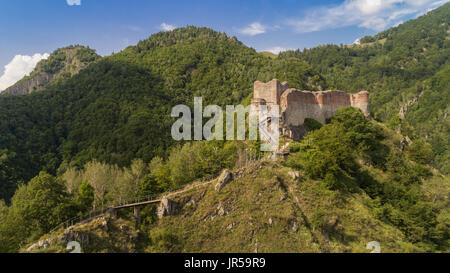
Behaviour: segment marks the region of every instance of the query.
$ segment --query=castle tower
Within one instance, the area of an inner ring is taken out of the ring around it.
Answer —
[[[361,91],[361,92],[354,94],[351,95],[351,106],[361,109],[366,116],[369,116],[370,112],[369,111],[369,92],[367,91]]]
[[[273,79],[273,80],[267,83],[259,82],[261,81],[256,81],[254,84],[254,99],[261,99],[265,100],[265,101],[268,106],[275,105],[279,105],[280,103],[280,98],[283,92],[289,88],[288,83],[286,82],[280,83],[278,79]]]

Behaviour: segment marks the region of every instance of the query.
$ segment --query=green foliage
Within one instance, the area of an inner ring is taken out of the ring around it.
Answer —
[[[373,122],[372,122],[365,117],[361,110],[351,107],[345,107],[337,110],[335,115],[330,122],[333,124],[340,124],[344,127],[346,134],[349,138],[351,143],[352,149],[356,150],[364,160],[379,167],[384,167],[386,157],[388,153],[388,148],[380,141],[385,138],[384,133],[381,127]]]
[[[205,28],[188,27],[159,33],[119,53],[101,59],[90,49],[76,47],[75,56],[80,62],[92,64],[75,76],[72,70],[65,71],[69,48],[57,50],[49,60],[41,62],[38,68],[51,74],[63,70],[61,80],[48,85],[44,91],[25,96],[0,95],[0,198],[9,201],[20,182],[31,181],[18,187],[9,207],[0,201],[0,251],[16,251],[19,246],[36,239],[64,220],[94,207],[104,207],[126,199],[163,192],[200,179],[213,178],[224,168],[233,168],[236,164],[238,151],[245,144],[237,142],[210,142],[176,143],[169,134],[173,120],[170,116],[171,107],[180,104],[192,104],[194,96],[203,96],[205,104],[249,104],[253,80],[267,81],[276,78],[288,80],[291,86],[301,89],[318,90],[331,86],[349,91],[370,90],[374,116],[381,120],[390,120],[388,126],[412,137],[413,143],[403,154],[396,146],[387,146],[386,133],[376,122],[366,119],[361,111],[353,108],[341,108],[326,126],[308,119],[304,123],[309,132],[302,142],[291,145],[293,152],[286,161],[287,165],[303,171],[309,178],[317,180],[319,192],[366,193],[370,198],[370,210],[378,219],[401,230],[411,243],[423,244],[431,250],[445,249],[445,241],[448,236],[448,215],[426,196],[421,189],[422,180],[433,175],[424,164],[431,162],[445,172],[448,168],[449,147],[448,128],[448,71],[449,43],[447,39],[449,3],[425,16],[374,36],[362,38],[364,43],[374,43],[364,47],[324,46],[309,50],[283,53],[276,59],[268,58],[243,45],[236,38]],[[152,243],[148,251],[180,251],[179,236],[165,230],[151,230],[149,238]],[[330,216],[325,209],[317,208],[309,215],[313,229],[331,229]],[[398,106],[421,93],[420,101],[410,107],[404,121],[398,115]],[[419,136],[426,138],[432,146],[421,140]],[[249,142],[249,146],[258,146],[259,142]],[[323,72],[325,79],[315,71]]]
[[[69,60],[71,64],[75,64],[79,65],[78,69],[83,67],[100,59],[100,56],[93,50],[87,47],[77,45],[75,46],[70,46],[62,48],[56,50],[50,55],[48,59],[42,61],[38,64],[36,68],[30,76],[31,78],[35,75],[41,72],[44,72],[52,74],[56,74],[62,72],[71,72],[71,67],[67,65]]]
[[[443,225],[438,223],[438,207],[426,197],[420,187],[422,179],[428,178],[431,174],[427,167],[420,164],[426,163],[431,155],[431,149],[426,143],[418,141],[408,149],[409,158],[414,159],[417,163],[409,161],[397,147],[386,147],[386,135],[378,124],[365,118],[359,110],[354,108],[343,108],[338,110],[335,116],[329,123],[318,130],[308,133],[303,141],[295,146],[295,152],[288,157],[286,164],[294,168],[302,170],[310,177],[319,181],[325,187],[332,190],[356,192],[365,191],[372,199],[372,212],[380,219],[399,228],[410,242],[424,244],[431,248],[443,246],[444,237],[441,237]],[[311,224],[318,229],[325,227],[324,212],[319,210],[312,215]],[[385,170],[383,176],[375,175],[369,172],[375,167]],[[363,163],[372,167],[362,166],[356,162],[361,158]]]
[[[29,76],[26,76],[12,86],[6,89],[5,93],[24,94],[40,91],[49,85],[61,80],[67,79],[76,74],[90,64],[102,58],[93,50],[87,47],[77,45],[75,46],[69,46],[55,50],[47,59],[44,59],[39,62]]]
[[[322,126],[322,124],[314,119],[306,118],[304,121],[304,127],[305,125],[308,131],[312,131],[320,129]]]
[[[0,193],[14,192],[17,186],[16,184],[18,179],[17,180],[18,170],[14,165],[15,153],[11,153],[6,150],[0,150]],[[0,200],[2,199],[0,196]]]
[[[325,126],[320,129],[310,133],[305,137],[309,143],[304,146],[305,149],[294,155],[288,162],[299,160],[303,171],[314,179],[323,179],[328,186],[333,189],[343,189],[348,190],[352,187],[353,181],[352,176],[356,170],[354,169],[355,163],[351,150],[350,138],[345,133],[343,127],[335,124]],[[294,167],[296,165],[290,164]]]
[[[176,253],[181,251],[180,240],[178,235],[173,232],[163,229],[155,229],[150,231],[149,238],[151,242],[149,247],[145,251],[152,253],[162,253],[169,252]]]
[[[141,194],[155,192],[161,192],[172,188],[176,188],[201,178],[203,179],[217,175],[225,168],[234,168],[238,146],[234,142],[212,141],[204,141],[202,142],[189,142],[181,146],[173,148],[166,162],[162,159],[158,157],[154,158],[150,164],[150,174],[143,180],[143,188],[141,188]]]
[[[202,96],[204,103],[221,105],[238,104],[250,95],[255,80],[268,81],[274,78],[283,79],[285,70],[291,86],[303,89],[315,89],[311,80],[317,74],[303,61],[294,58],[281,60],[268,58],[245,46],[235,38],[206,28],[189,27],[158,33],[116,54],[96,60],[90,49],[77,49],[77,58],[86,61],[97,60],[72,77],[47,86],[46,90],[23,96],[0,95],[0,142],[3,148],[15,155],[3,167],[9,170],[0,181],[1,188],[0,197],[8,200],[12,196],[18,181],[28,181],[43,169],[54,175],[61,164],[80,169],[88,162],[96,160],[121,167],[129,166],[134,158],[141,158],[146,164],[158,155],[166,160],[172,147],[176,145],[170,134],[174,119],[170,117],[171,108],[181,103],[192,106],[194,96]],[[49,69],[56,69],[62,61],[57,50],[54,58],[50,58]],[[319,82],[322,77],[315,77]]]
[[[71,202],[68,195],[67,195],[63,181],[52,176],[42,171],[38,176],[34,178],[26,185],[22,185],[16,192],[12,199],[11,205],[6,216],[3,216],[4,222],[0,223],[2,234],[8,236],[9,240],[6,246],[4,246],[7,251],[14,251],[18,250],[20,244],[35,240],[63,221],[73,216],[77,210]]]
[[[388,150],[386,146],[381,143],[384,138],[381,128],[377,125],[365,118],[363,113],[358,109],[351,107],[339,109],[331,120],[329,124],[323,126],[318,130],[308,133],[298,148],[298,152],[291,155],[287,162],[289,166],[303,169],[312,179],[322,179],[331,189],[340,189],[351,190],[355,185],[355,176],[358,171],[356,160],[357,156],[362,157],[362,159],[375,165],[384,167],[385,160]]]
[[[170,188],[171,186],[170,169],[169,165],[164,163],[163,159],[159,157],[155,157],[150,163],[149,167],[150,169],[150,175],[146,176],[141,187],[141,195],[148,195],[162,192]]]
[[[445,173],[449,171],[450,153],[449,135],[450,121],[446,117],[449,110],[450,98],[448,94],[450,76],[450,40],[448,36],[450,17],[450,4],[446,4],[423,16],[382,32],[372,37],[367,36],[361,39],[363,46],[345,46],[327,45],[301,51],[289,51],[280,53],[278,59],[289,58],[296,58],[304,60],[310,64],[325,77],[327,83],[335,88],[349,92],[356,92],[367,89],[370,93],[370,107],[373,115],[377,120],[388,121],[396,117],[401,107],[413,98],[422,95],[416,104],[409,106],[404,125],[410,124],[411,128],[402,128],[402,133],[413,138],[413,134],[417,134],[426,139],[433,147],[433,165]]]
[[[88,211],[92,208],[94,200],[94,192],[93,188],[89,183],[87,180],[84,180],[80,186],[77,195],[75,196],[75,200],[77,204],[80,208],[80,211],[84,211],[84,212]]]
[[[450,140],[449,136],[450,128],[450,119],[447,117],[450,110],[450,96],[448,95],[450,83],[450,65],[448,64],[433,77],[425,82],[422,95],[417,103],[411,106],[408,110],[406,118],[408,123],[414,128],[416,133],[422,138],[426,139],[428,143],[432,145],[432,164],[444,173],[450,173]]]
[[[429,164],[431,161],[433,152],[430,144],[422,140],[417,140],[410,146],[408,146],[407,150],[409,158],[410,158],[414,161],[421,164]]]
[[[372,36],[365,36],[359,40],[361,41],[359,42],[363,43],[367,43],[374,42],[376,41],[374,37]]]
[[[49,73],[54,74],[61,70],[64,66],[65,60],[66,62],[67,57],[62,50],[58,50],[53,53],[51,58],[41,64],[42,66],[43,71]]]
[[[167,160],[156,156],[148,165],[136,158],[128,168],[122,168],[93,160],[85,164],[84,168],[79,170],[70,168],[58,178],[43,172],[33,179],[26,185],[20,186],[13,197],[11,206],[7,207],[2,200],[0,204],[0,241],[3,252],[17,251],[20,245],[34,241],[64,221],[78,215],[115,205],[122,201],[142,196],[157,194],[185,185],[199,179],[205,179],[215,177],[225,168],[233,168],[236,163],[237,149],[244,144],[234,142],[213,141],[189,142],[181,146],[172,148]],[[167,240],[172,241],[171,237],[160,234],[151,240],[156,240],[154,247],[161,250],[165,245]],[[78,180],[82,181],[76,190],[69,194],[67,186],[74,188]]]

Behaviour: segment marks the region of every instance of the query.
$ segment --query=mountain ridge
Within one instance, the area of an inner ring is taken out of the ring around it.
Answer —
[[[2,92],[3,94],[22,95],[40,91],[46,88],[47,85],[59,80],[65,80],[79,73],[79,71],[86,68],[89,64],[93,63],[101,58],[96,52],[88,47],[76,45],[78,46],[69,46],[55,50],[48,58],[39,62],[29,76],[26,76],[13,85]]]

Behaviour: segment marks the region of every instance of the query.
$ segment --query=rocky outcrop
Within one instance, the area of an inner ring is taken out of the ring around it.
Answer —
[[[135,227],[134,223],[129,221],[112,217],[105,215],[105,216],[94,219],[86,223],[55,231],[48,236],[50,236],[35,243],[23,250],[23,252],[45,252],[68,253],[66,252],[77,253],[106,252],[135,252],[138,239],[138,232]]]
[[[158,208],[157,209],[157,217],[160,219],[166,216],[169,216],[174,214],[177,207],[176,203],[170,200],[166,197],[163,197]]]
[[[288,174],[291,178],[295,180],[296,179],[300,177],[300,173],[297,171],[289,171]]]
[[[91,63],[96,61],[102,57],[96,54],[94,50],[81,46],[71,46],[59,49],[58,49],[50,55],[48,59],[41,60],[36,66],[29,76],[26,76],[21,80],[7,89],[2,93],[16,95],[22,95],[40,91],[46,88],[49,84],[57,81],[58,80],[69,78],[77,74]]]
[[[225,185],[230,181],[232,180],[233,176],[231,172],[227,169],[225,169],[218,178],[215,186],[215,190],[219,192],[220,192]]]
[[[401,108],[399,112],[400,117],[401,119],[405,119],[406,117],[407,111],[408,113],[408,108],[417,103],[420,98],[423,94],[423,92],[420,93],[420,94],[416,96],[412,99],[406,102]]]
[[[41,90],[50,82],[54,75],[49,73],[43,72],[29,79],[22,81],[11,87],[6,90],[5,93],[16,95],[24,94],[28,94],[32,92],[36,92]]]
[[[89,243],[89,234],[85,232],[75,231],[71,228],[65,230],[63,234],[55,237],[51,237],[40,241],[32,245],[26,249],[27,252],[31,252],[35,251],[44,250],[51,246],[56,244],[64,246],[71,242],[75,242],[79,243],[81,247],[87,246]]]
[[[50,246],[53,241],[53,238],[47,238],[49,239],[42,240],[32,245],[26,249],[27,252],[31,252],[40,249],[45,249]]]

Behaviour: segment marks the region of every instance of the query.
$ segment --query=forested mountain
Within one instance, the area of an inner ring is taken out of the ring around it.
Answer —
[[[212,186],[176,200],[180,205],[178,214],[157,220],[154,207],[144,208],[142,223],[125,220],[133,217],[130,209],[99,228],[90,222],[86,230],[75,230],[89,237],[90,244],[85,249],[92,252],[127,251],[157,252],[238,251],[273,251],[362,252],[367,240],[379,240],[391,252],[449,252],[449,179],[429,164],[447,173],[449,149],[449,29],[450,3],[419,18],[371,37],[363,37],[361,45],[345,46],[328,45],[308,50],[284,52],[278,56],[258,53],[234,38],[207,28],[189,27],[158,33],[113,55],[100,58],[90,49],[75,47],[87,54],[86,65],[73,74],[65,57],[58,58],[68,49],[57,50],[48,61],[41,62],[31,76],[47,71],[60,71],[60,76],[44,85],[42,90],[21,96],[6,94],[0,95],[0,252],[16,252],[45,236],[63,221],[130,199],[167,192],[187,185],[197,180],[210,180],[226,168],[235,174],[235,180],[220,193]],[[205,104],[238,104],[249,100],[255,80],[268,81],[274,78],[288,80],[291,87],[310,90],[339,89],[349,92],[368,90],[371,94],[371,112],[375,120],[368,119],[356,108],[342,108],[324,125],[313,121],[305,138],[299,142],[282,138],[282,144],[290,143],[290,155],[275,162],[263,159],[248,163],[259,157],[259,141],[204,141],[176,143],[169,133],[174,120],[169,113],[176,104],[193,105],[193,96],[202,96]],[[66,251],[62,242],[43,251]],[[57,239],[66,231],[56,230]],[[138,243],[130,248],[131,240]]]
[[[361,45],[344,46],[326,45],[310,49],[284,52],[280,54],[281,58],[296,57],[309,63],[325,77],[331,87],[350,92],[365,90],[370,91],[370,97],[371,111],[376,119],[386,122],[391,121],[391,126],[402,129],[402,133],[412,138],[422,137],[432,144],[434,153],[433,165],[445,173],[450,173],[450,144],[449,139],[450,121],[447,117],[449,112],[450,101],[449,68],[450,46],[450,2],[418,18],[382,32],[372,37],[368,36],[361,39]],[[402,108],[406,111],[399,115]]]
[[[169,133],[174,120],[170,116],[170,109],[177,104],[193,104],[193,96],[203,96],[205,104],[238,104],[250,94],[255,80],[267,81],[273,78],[283,78],[286,70],[286,78],[292,86],[304,89],[314,89],[325,84],[322,78],[315,73],[308,64],[295,58],[273,59],[262,55],[244,45],[235,38],[206,28],[189,27],[167,32],[160,32],[143,41],[120,52],[96,61],[71,78],[48,85],[46,89],[26,96],[0,95],[0,148],[2,161],[0,176],[0,199],[9,200],[20,181],[26,182],[43,170],[55,175],[59,167],[62,173],[68,165],[80,167],[94,159],[125,167],[135,158],[141,158],[147,163],[156,155],[166,157],[168,148],[175,143]],[[46,67],[56,71],[61,66],[59,49],[51,58],[40,63],[31,77]],[[92,53],[89,58],[98,59]]]
[[[38,63],[36,67],[30,75],[25,77],[12,86],[6,89],[3,93],[10,94],[29,94],[29,93],[43,90],[47,85],[55,81],[67,79],[77,74],[81,70],[87,67],[89,64],[94,62],[101,58],[95,51],[87,47],[79,46],[70,46],[58,49],[49,56],[49,58],[43,60]]]

